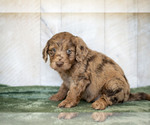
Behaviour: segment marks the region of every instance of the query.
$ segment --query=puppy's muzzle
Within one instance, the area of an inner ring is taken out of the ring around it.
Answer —
[[[59,68],[60,67],[65,63],[61,61],[57,61],[59,62],[56,62],[56,64]]]

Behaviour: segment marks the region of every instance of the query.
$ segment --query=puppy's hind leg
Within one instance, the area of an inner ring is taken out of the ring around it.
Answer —
[[[122,82],[125,82],[117,79],[113,79],[111,80],[107,83],[106,83],[102,89],[102,96],[92,104],[92,107],[95,109],[103,110],[104,109],[108,106],[118,103],[123,102],[125,98],[126,92],[125,94],[124,87],[125,89],[124,85],[126,85]]]

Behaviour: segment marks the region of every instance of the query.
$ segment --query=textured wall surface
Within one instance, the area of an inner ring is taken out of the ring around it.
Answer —
[[[0,74],[0,83],[16,86],[33,85],[51,85],[53,86],[60,85],[62,81],[57,72],[53,70],[49,67],[49,63],[45,64],[42,58],[42,51],[48,39],[52,37],[56,33],[63,31],[68,31],[84,39],[84,40],[90,48],[106,54],[117,62],[123,69],[129,81],[131,87],[145,86],[150,85],[150,55],[149,57],[150,49],[150,0],[12,0],[0,0]]]

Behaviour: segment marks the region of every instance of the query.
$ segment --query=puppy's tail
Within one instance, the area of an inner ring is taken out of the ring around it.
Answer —
[[[137,93],[133,93],[135,94],[131,93],[130,93],[128,101],[134,101],[145,100],[149,100],[150,102],[150,94],[145,93],[141,92]]]

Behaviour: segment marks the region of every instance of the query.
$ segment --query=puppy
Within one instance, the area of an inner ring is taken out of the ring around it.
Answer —
[[[103,54],[89,49],[85,43],[82,39],[67,32],[62,32],[53,36],[47,43],[43,51],[43,59],[47,62],[49,54],[50,60],[50,66],[59,73],[63,81],[63,82],[57,94],[53,95],[50,100],[58,101],[63,100],[57,107],[65,107],[69,108],[75,106],[79,103],[81,99],[85,100],[88,102],[93,102],[91,106],[95,109],[103,110],[108,106],[119,103],[122,103],[126,101],[137,100],[150,100],[150,95],[145,93],[141,93],[131,94],[129,84],[127,79],[125,76],[123,71],[117,63],[110,58]]]

